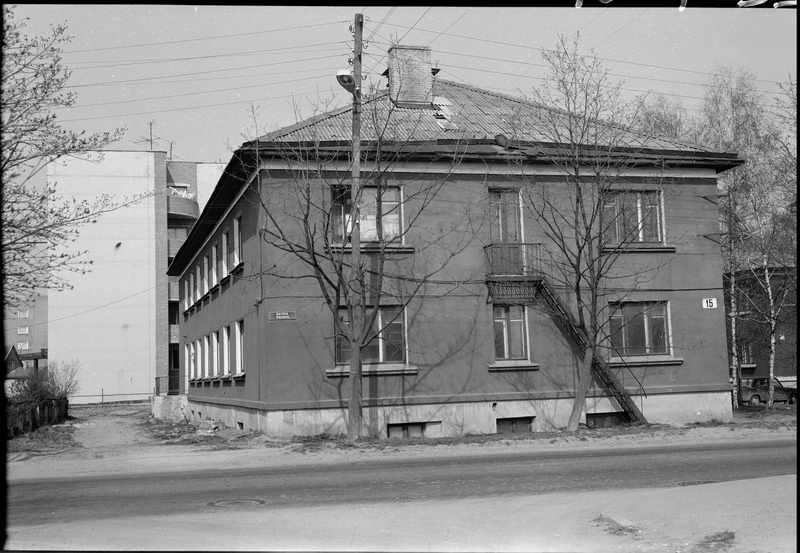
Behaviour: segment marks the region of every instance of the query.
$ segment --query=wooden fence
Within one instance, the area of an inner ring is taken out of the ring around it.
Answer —
[[[6,402],[7,424],[7,431],[8,437],[35,430],[40,427],[62,422],[66,419],[68,411],[68,402],[67,398],[43,400],[37,404],[29,401],[16,403],[12,402]]]

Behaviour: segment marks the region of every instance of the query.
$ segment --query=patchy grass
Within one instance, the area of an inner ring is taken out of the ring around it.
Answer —
[[[51,453],[78,447],[82,447],[79,443],[75,442],[73,437],[74,427],[70,424],[59,424],[61,425],[45,426],[40,428],[32,432],[25,433],[8,440],[6,445],[8,453],[15,452]]]
[[[197,426],[186,422],[182,422],[178,423],[156,419],[151,416],[138,424],[139,428],[151,438],[155,440],[164,441],[171,441],[181,440],[185,437],[197,434]]]
[[[723,531],[707,536],[697,542],[692,550],[692,553],[705,553],[721,551],[726,551],[734,545],[735,539],[735,533],[731,531]]]

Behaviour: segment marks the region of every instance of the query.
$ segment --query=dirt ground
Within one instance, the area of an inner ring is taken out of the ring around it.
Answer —
[[[34,455],[55,455],[67,453],[87,457],[100,457],[111,455],[118,450],[127,451],[158,446],[183,446],[194,451],[276,448],[285,453],[313,454],[317,453],[382,453],[441,449],[460,450],[486,449],[495,447],[520,448],[531,446],[565,445],[586,446],[603,442],[611,446],[640,445],[659,443],[704,441],[736,438],[744,440],[777,434],[797,435],[797,405],[776,404],[771,408],[745,405],[734,412],[734,422],[726,424],[716,422],[678,427],[663,425],[636,425],[594,429],[582,428],[575,432],[549,432],[507,435],[474,435],[452,438],[391,440],[365,439],[352,443],[339,436],[318,436],[279,440],[270,438],[259,432],[248,432],[221,427],[208,422],[202,424],[174,423],[156,420],[151,416],[149,402],[112,404],[71,406],[68,419],[62,424],[40,429],[33,433],[17,437],[7,442],[8,453],[26,453]]]

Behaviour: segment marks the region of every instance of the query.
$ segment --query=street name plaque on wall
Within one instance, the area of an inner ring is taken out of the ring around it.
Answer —
[[[296,320],[297,316],[295,311],[283,311],[279,312],[269,312],[269,321]]]

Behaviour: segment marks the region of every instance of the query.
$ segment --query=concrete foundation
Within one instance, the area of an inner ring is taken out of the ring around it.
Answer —
[[[153,396],[151,400],[151,413],[154,418],[174,422],[185,422],[190,420],[189,414],[189,410],[187,409],[188,399],[187,395],[160,395],[158,396]]]
[[[555,430],[566,427],[572,406],[572,398],[559,399],[441,404],[370,407],[364,408],[364,425],[367,436],[388,438],[390,425],[414,425],[411,431],[427,437],[447,437],[468,434],[482,434],[497,433],[497,419],[531,418],[531,428],[534,432]],[[190,400],[185,407],[188,420],[195,422],[210,420],[219,421],[228,427],[246,430],[259,430],[272,437],[281,437],[346,434],[347,409],[323,409],[268,411],[239,407],[218,405]],[[636,396],[636,401],[649,423],[680,425],[709,421],[732,422],[732,411],[729,391],[695,393]],[[586,414],[619,412],[614,400],[604,397],[587,399],[581,422],[586,422]]]

